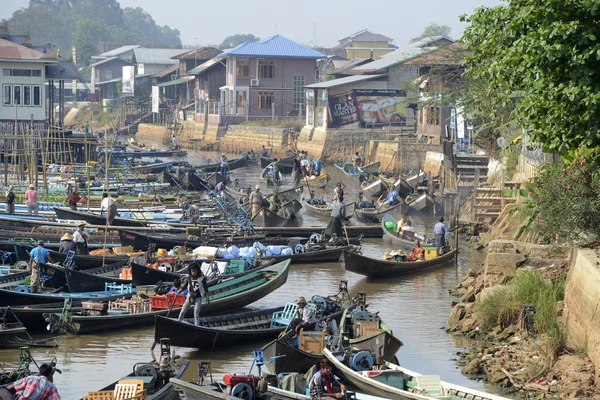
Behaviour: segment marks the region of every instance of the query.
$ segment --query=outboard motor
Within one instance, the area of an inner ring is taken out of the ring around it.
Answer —
[[[350,361],[350,366],[353,370],[358,371],[367,371],[371,369],[375,365],[377,361],[377,356],[367,351],[360,351],[360,352],[352,354]]]

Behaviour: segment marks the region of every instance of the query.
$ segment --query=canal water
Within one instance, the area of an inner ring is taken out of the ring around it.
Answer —
[[[404,344],[397,355],[401,366],[425,374],[439,374],[443,380],[475,389],[493,391],[494,387],[486,387],[480,382],[470,380],[463,376],[455,364],[456,354],[470,345],[467,340],[451,336],[444,331],[452,306],[448,291],[465,275],[470,267],[480,268],[486,254],[472,251],[461,244],[457,266],[451,265],[417,274],[374,281],[347,271],[338,263],[291,265],[287,283],[266,297],[252,304],[251,308],[280,306],[301,296],[336,294],[340,280],[347,280],[352,296],[359,292],[366,292],[370,311],[376,311]],[[63,399],[79,399],[88,392],[97,390],[130,373],[135,363],[146,362],[152,360],[153,327],[143,327],[91,335],[63,337],[59,347],[54,349],[31,349],[32,354],[38,363],[48,362],[55,356],[62,373],[54,378]],[[218,349],[212,353],[183,348],[175,348],[178,355],[191,361],[183,379],[197,381],[197,362],[211,360],[213,376],[219,377],[226,373],[247,373],[252,363],[252,352],[262,343],[241,343],[236,348]],[[334,166],[325,166],[324,171],[331,175],[332,179],[326,189],[316,191],[316,195],[331,198],[335,182],[342,181],[346,186],[346,201],[355,201],[360,190],[357,178],[343,175]],[[385,239],[367,239],[363,245],[363,254],[377,258],[394,247]],[[260,167],[254,166],[232,172],[245,186],[259,184]],[[0,368],[15,368],[18,364],[18,349],[0,349]],[[413,220],[418,232],[431,235],[435,218],[431,216],[419,217],[414,215]],[[323,226],[328,222],[301,210],[302,226]],[[189,154],[190,162],[199,163],[199,156]],[[284,188],[291,187],[290,177]],[[271,193],[270,189],[263,188],[263,192]],[[157,345],[156,358],[160,355]]]

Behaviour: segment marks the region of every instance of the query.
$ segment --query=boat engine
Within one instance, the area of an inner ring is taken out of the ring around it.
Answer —
[[[355,324],[356,322],[363,321],[370,321],[374,320],[374,318],[373,314],[368,311],[356,311],[352,313],[352,323]]]
[[[361,351],[352,355],[350,361],[350,365],[353,370],[358,371],[366,371],[371,369],[376,363],[377,359],[376,355],[371,353],[367,351]]]
[[[154,393],[157,386],[158,386],[159,376],[160,373],[157,365],[148,363],[142,363],[134,365],[134,376],[139,377],[150,377],[150,382],[145,382],[145,386],[148,390],[149,395],[150,394]]]
[[[258,377],[251,375],[244,375],[228,374],[223,377],[224,382],[229,388],[229,394],[234,397],[240,398],[246,400],[252,400],[254,397],[254,393],[256,388],[259,381]]]

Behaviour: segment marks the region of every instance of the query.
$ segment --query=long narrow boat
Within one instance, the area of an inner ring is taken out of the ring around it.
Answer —
[[[333,206],[330,204],[325,204],[321,205],[311,204],[308,201],[304,200],[302,204],[310,211],[323,217],[330,217]],[[350,203],[344,204],[345,208],[345,220],[350,219],[354,214],[356,206],[355,201]]]
[[[297,226],[296,215],[285,218],[281,216],[276,213],[272,212],[267,208],[263,207],[262,211],[261,211],[252,217],[251,221],[256,223],[261,226],[266,227],[284,227]]]
[[[209,190],[209,184],[199,176],[192,171],[187,171],[183,176],[180,183],[183,189],[187,190],[204,191]]]
[[[290,261],[289,259],[266,268],[255,271],[238,278],[227,280],[210,287],[208,292],[209,304],[206,295],[203,299],[201,311],[203,315],[235,310],[246,306],[264,297],[283,285],[287,280]],[[139,326],[152,323],[157,315],[169,315],[169,309],[132,314],[122,313],[115,314],[90,316],[79,313],[73,313],[68,323],[70,332],[79,334],[118,329],[130,326]],[[171,311],[172,315],[177,315],[182,308],[173,308]],[[59,320],[58,315],[54,317],[46,316],[54,322]],[[51,314],[60,314],[62,309],[56,309]]]
[[[309,400],[310,396],[280,389],[276,387],[269,385],[265,394],[261,392],[260,397],[248,397],[252,392],[245,390],[246,386],[240,386],[236,391],[236,395],[228,394],[235,388],[230,388],[219,382],[215,382],[208,384],[202,386],[192,382],[188,382],[180,379],[173,379],[171,382],[177,390],[183,393],[185,399],[190,400],[211,400],[215,399],[222,400],[238,400],[241,398],[247,399],[258,398],[265,400]],[[350,399],[362,400],[362,398],[352,394],[353,397],[347,397]],[[240,385],[246,385],[243,381]],[[381,400],[372,398],[369,400]]]
[[[412,262],[401,262],[381,260],[374,259],[355,253],[344,251],[340,259],[340,262],[346,270],[372,278],[387,278],[396,275],[406,274],[431,268],[439,267],[451,262],[455,259],[456,249],[453,249],[448,252],[434,259]]]
[[[414,188],[409,184],[405,178],[398,178],[393,184],[394,189],[398,192],[399,196],[400,197],[404,198],[414,192]]]
[[[133,281],[126,279],[120,279],[119,277],[122,265],[104,267],[102,272],[92,274],[85,271],[78,271],[68,268],[64,269],[68,288],[70,293],[76,293],[95,292],[104,290],[106,283],[112,283],[124,285],[131,284]]]
[[[390,207],[387,202],[382,208],[356,208],[355,213],[358,219],[365,222],[380,222],[383,216],[390,212],[405,213],[405,203],[402,201]]]
[[[278,162],[278,167],[281,172],[285,174],[291,174],[294,166],[294,155],[289,157],[281,158]],[[260,160],[260,164],[261,168],[265,168],[269,165],[274,162],[274,158],[262,157],[261,155]]]
[[[130,297],[135,293],[135,289],[132,294],[124,294],[119,291],[104,291],[81,293],[67,293],[63,292],[46,294],[44,293],[25,293],[12,290],[0,289],[0,306],[28,305],[37,304],[46,304],[57,303],[62,304],[64,299],[68,298],[79,301],[93,300],[98,301],[108,301],[123,297]]]
[[[379,179],[369,184],[367,182],[363,182],[361,185],[363,192],[370,196],[374,198],[378,198],[388,187],[387,183],[383,179]]]
[[[299,186],[297,187],[280,191],[279,194],[278,192],[280,200],[284,203],[288,203],[294,200],[299,201],[301,200],[301,196],[303,192],[304,188],[303,186]],[[269,195],[268,195],[264,197],[267,199],[271,196]]]
[[[343,382],[350,384],[366,394],[391,399],[405,399],[428,400],[438,399],[469,400],[508,400],[507,398],[482,392],[441,381],[438,375],[425,376],[400,367],[392,363],[388,362],[376,367],[368,356],[362,359],[365,366],[371,365],[371,368],[350,367],[343,361],[343,356],[326,349],[322,353],[331,363],[336,372]],[[427,385],[418,386],[418,381],[427,382]]]
[[[260,177],[262,181],[263,182],[268,186],[278,186],[282,184],[283,184],[283,173],[280,171],[277,172],[277,179],[274,178],[274,173],[272,169],[271,165],[269,165],[263,169]]]
[[[247,154],[244,154],[239,157],[228,162],[228,169],[229,171],[244,167],[248,164],[249,158]],[[196,168],[203,171],[208,173],[212,172],[216,172],[220,170],[221,163],[219,162],[217,163],[208,165],[204,165],[196,166]]]
[[[400,245],[406,248],[412,249],[415,243],[415,240],[420,240],[422,246],[426,246],[426,236],[422,235],[416,234],[414,239],[405,239],[395,235],[395,231],[397,226],[398,221],[394,217],[389,214],[385,214],[381,220],[381,227],[385,237],[389,238],[394,244]],[[389,225],[392,228],[388,228]]]
[[[73,258],[73,263],[81,270],[96,268],[100,267],[106,264],[110,264],[118,262],[126,262],[129,258],[129,256],[125,256],[109,255],[105,256],[85,255],[75,255]],[[51,249],[48,249],[52,258],[55,263],[62,263],[66,261],[67,255]],[[22,246],[28,253],[36,246],[28,244],[16,244],[16,246]],[[28,261],[30,257],[28,257],[23,261]]]
[[[306,185],[307,187],[311,189],[316,188],[325,188],[331,178],[329,174],[325,173],[323,173],[318,176],[313,176],[315,175],[308,177],[306,176],[302,178],[302,183]]]
[[[200,318],[198,326],[194,325],[193,318],[180,321],[175,318],[169,318],[157,315],[155,322],[155,342],[159,342],[160,338],[169,337],[172,345],[176,346],[210,350],[213,347],[230,346],[271,339],[278,336],[287,327],[280,325],[271,328],[273,313],[283,310],[282,307],[218,316]]]
[[[68,270],[74,270],[71,268],[66,268],[59,265],[51,264],[40,264],[41,279],[44,280],[42,287],[46,289],[52,288],[55,289],[61,289],[68,288],[68,282],[66,272]],[[75,267],[81,271],[85,271],[86,276],[93,276],[109,273],[112,271],[120,271],[122,267],[127,264],[127,260],[123,261],[119,261],[115,263],[107,264],[103,266],[90,268],[86,264],[82,267]],[[98,288],[93,291],[100,291],[104,290],[104,285],[96,287]]]
[[[367,175],[372,174],[378,171],[380,166],[380,161],[377,161],[370,164],[357,168],[355,168],[352,162],[348,162],[341,164],[334,164],[334,166],[340,170],[345,174],[351,176],[357,176],[363,174]]]
[[[407,178],[405,178],[406,183],[412,187],[410,188],[416,189],[420,184],[424,182],[426,176],[425,172],[421,171],[420,172]]]
[[[54,207],[55,212],[58,219],[72,220],[85,221],[93,225],[106,225],[106,217],[100,214],[77,211],[64,207]],[[118,226],[137,227],[142,227],[147,226],[147,222],[139,220],[122,218],[116,217],[114,220],[112,225]]]
[[[416,211],[420,211],[425,212],[432,211],[435,205],[435,201],[428,193],[424,193],[417,196],[412,196],[412,198],[407,198],[407,205]]]

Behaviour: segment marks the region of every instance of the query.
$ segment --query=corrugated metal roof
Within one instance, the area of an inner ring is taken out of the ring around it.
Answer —
[[[220,58],[216,57],[212,59],[211,59],[196,67],[187,72],[188,75],[195,75],[200,74],[205,71],[209,69],[215,65],[220,62]]]
[[[381,34],[373,33],[369,32],[365,32],[351,38],[349,39],[353,42],[369,42],[373,41],[380,42],[390,42],[394,39],[388,37]]]
[[[159,87],[165,87],[183,84],[190,80],[189,78],[194,79],[193,77],[186,77],[174,80],[173,80],[156,85]]]
[[[412,43],[409,45],[412,47],[428,47],[433,43],[437,42],[438,41],[446,41],[449,43],[454,43],[455,41],[451,38],[447,36],[441,35],[438,36],[428,37]]]
[[[423,53],[426,50],[421,48],[406,47],[394,51],[372,62],[359,66],[348,71],[350,73],[354,73],[358,74],[365,73],[381,72],[392,66],[411,59]]]
[[[113,78],[113,79],[101,82],[96,82],[95,85],[98,86],[122,81],[122,78]]]
[[[48,59],[48,55],[29,48],[18,44],[8,40],[0,39],[0,59],[19,60],[38,60],[44,58]]]
[[[305,86],[305,88],[312,88],[323,89],[336,87],[358,82],[363,81],[370,80],[383,77],[388,74],[378,74],[376,75],[359,75],[347,77],[326,81]]]
[[[174,64],[152,75],[154,77],[158,78],[162,78],[172,73],[176,72],[179,68],[179,64]]]
[[[180,49],[162,49],[140,48],[136,48],[134,51],[134,57],[137,63],[152,64],[177,64],[178,60],[170,58],[173,57],[184,52],[184,50]]]
[[[130,62],[119,57],[112,57],[105,59],[98,62],[90,65],[90,67],[96,67],[109,62],[116,60],[120,60],[124,62],[125,63],[129,64]]]
[[[137,48],[141,48],[143,46],[137,45],[125,45],[101,54],[95,57],[97,57],[108,58],[117,56],[131,51]]]
[[[280,35],[274,35],[257,42],[246,42],[238,46],[219,55],[219,57],[238,56],[262,57],[283,58],[319,59],[326,58],[326,56],[310,48],[297,43]]]
[[[223,51],[213,47],[202,47],[200,48],[194,49],[181,54],[175,55],[177,56],[172,57],[173,59],[186,60],[195,60],[193,59],[202,60],[208,60],[212,58],[218,56]]]

